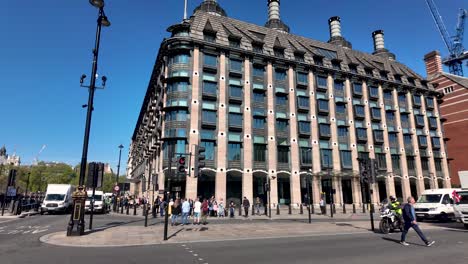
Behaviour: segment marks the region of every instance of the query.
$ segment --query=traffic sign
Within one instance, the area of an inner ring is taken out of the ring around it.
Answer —
[[[115,187],[114,185],[114,191],[117,192],[121,189],[120,188],[117,184]]]

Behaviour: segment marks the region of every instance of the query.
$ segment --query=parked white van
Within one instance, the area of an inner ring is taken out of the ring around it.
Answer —
[[[94,199],[94,203],[93,212],[96,213],[105,213],[104,200],[104,195],[103,191],[95,191]],[[91,210],[91,203],[93,191],[87,191],[87,195],[88,197],[85,203],[85,210],[86,212],[90,212]]]
[[[40,214],[48,213],[63,212],[69,212],[73,205],[72,196],[74,189],[73,185],[65,184],[48,184],[45,197],[41,205]]]
[[[458,195],[460,199],[458,203],[456,203],[454,207],[455,211],[455,216],[458,221],[462,223],[463,223],[465,228],[468,229],[468,171],[463,171],[460,173],[459,171],[459,174],[462,190],[457,192]]]
[[[433,189],[425,190],[419,198],[414,206],[417,219],[420,221],[426,219],[434,219],[442,221],[447,221],[455,218],[454,211],[454,202],[452,198],[452,194],[454,190],[459,191],[461,189],[455,189],[448,188],[444,189]]]

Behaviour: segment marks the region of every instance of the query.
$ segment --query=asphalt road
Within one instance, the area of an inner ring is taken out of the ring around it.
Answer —
[[[231,241],[221,242],[176,244],[117,248],[81,248],[59,247],[39,243],[39,237],[45,234],[65,230],[68,217],[63,215],[50,216],[46,215],[13,220],[0,220],[0,263],[4,264],[49,263],[93,263],[106,264],[159,262],[164,263],[201,263],[243,264],[252,263],[258,264],[265,263],[354,263],[364,264],[369,263],[409,263],[414,264],[425,263],[442,263],[447,264],[468,262],[468,232],[459,225],[449,223],[450,229],[425,232],[430,237],[438,242],[431,248],[426,248],[412,230],[408,239],[412,246],[405,247],[398,244],[399,234],[384,235],[376,234],[341,234],[311,237]],[[135,225],[144,224],[140,218],[124,216],[114,216],[98,215],[95,219],[95,226],[100,227],[119,224],[128,224]]]

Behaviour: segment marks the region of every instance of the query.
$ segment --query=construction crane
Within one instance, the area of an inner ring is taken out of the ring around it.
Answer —
[[[46,145],[44,144],[36,156],[33,161],[33,165],[38,165],[38,160],[39,156],[43,151],[46,147]]]
[[[450,73],[456,75],[463,76],[463,61],[468,60],[468,51],[465,51],[463,45],[464,32],[465,20],[468,15],[468,11],[465,9],[460,9],[456,31],[456,35],[452,37],[449,34],[446,28],[438,9],[433,0],[425,0],[430,10],[435,22],[438,29],[449,52],[449,57],[444,59],[443,63],[449,67]]]

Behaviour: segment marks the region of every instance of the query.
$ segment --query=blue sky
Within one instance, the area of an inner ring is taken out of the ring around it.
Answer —
[[[79,87],[79,78],[83,72],[90,77],[97,13],[87,0],[56,1],[52,0],[24,0],[20,1],[0,1],[0,88],[1,108],[0,145],[5,144],[10,155],[15,149],[25,164],[30,164],[44,143],[47,147],[38,159],[49,161],[61,161],[72,164],[78,163],[81,158],[86,110],[80,106],[87,103],[88,91]],[[126,162],[129,144],[161,40],[168,36],[167,27],[182,20],[184,0],[107,0],[105,10],[112,24],[110,28],[103,28],[98,73],[108,77],[106,89],[96,91],[89,149],[88,161],[108,162],[115,168],[118,161],[118,144],[125,145],[121,161]],[[436,48],[446,55],[448,54],[424,0],[334,0],[283,0],[281,6],[281,17],[291,28],[292,33],[327,42],[329,38],[327,19],[338,14],[342,19],[343,36],[358,50],[372,52],[373,48],[371,32],[377,29],[385,30],[386,47],[397,55],[397,59],[409,66],[421,75],[425,76],[423,56]],[[262,25],[267,21],[267,0],[218,0],[230,17]],[[459,8],[468,8],[467,0],[435,0],[450,34],[454,33]],[[189,0],[189,14],[203,0]]]

